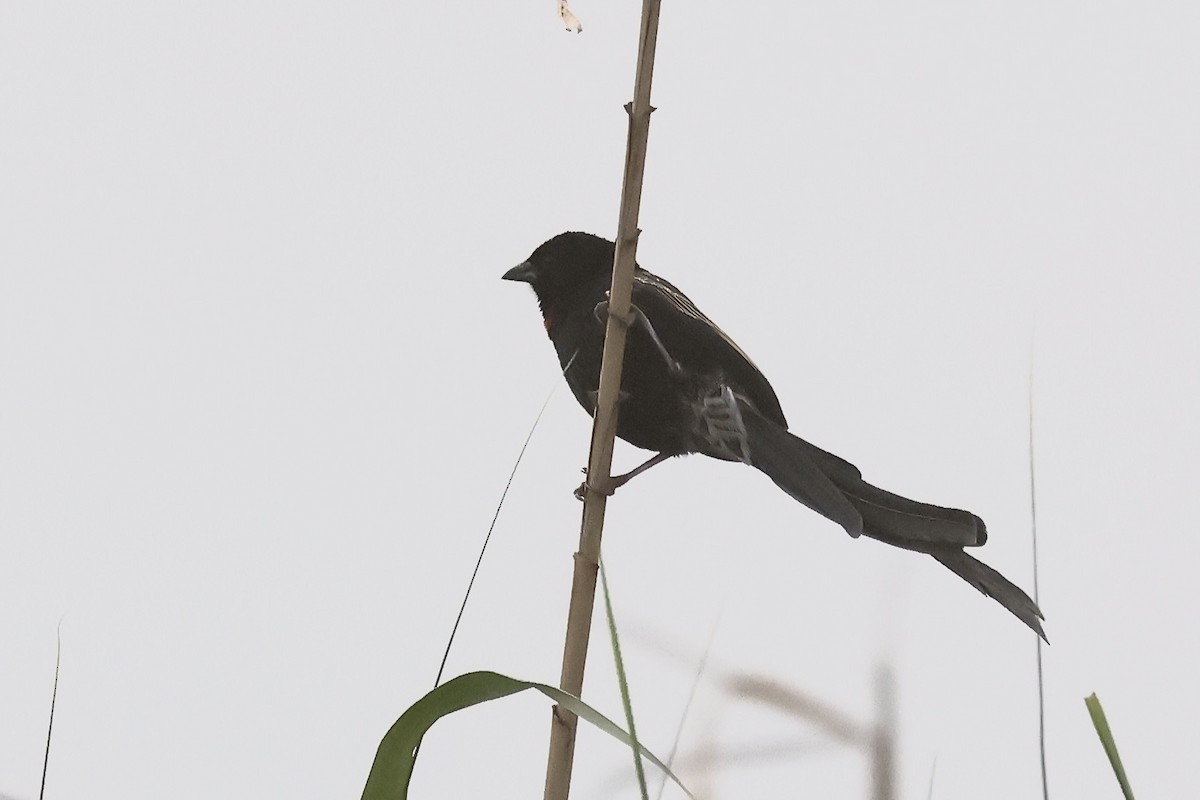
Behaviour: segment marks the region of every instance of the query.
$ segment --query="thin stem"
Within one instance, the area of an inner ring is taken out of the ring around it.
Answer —
[[[650,99],[660,0],[644,0],[633,101],[627,108],[629,122],[626,157],[611,289],[598,395],[588,465],[588,485],[605,485],[610,475],[617,420],[617,400],[620,387],[627,327],[618,321],[629,317],[639,215],[651,110]],[[599,555],[607,496],[590,488],[585,493],[579,547],[574,558],[574,572],[559,688],[577,697],[581,695],[595,596]],[[566,800],[569,794],[577,721],[576,715],[557,705],[552,711],[551,732],[544,796],[545,800]]]
[[[1038,556],[1034,432],[1033,375],[1032,346],[1031,347],[1028,401],[1030,497],[1031,509],[1031,531],[1033,566],[1033,602],[1040,607],[1038,572]],[[1043,659],[1043,641],[1041,637],[1036,637],[1036,658],[1038,693],[1039,727],[1039,750],[1043,800],[1049,800],[1047,771]]]
[[[39,800],[44,800],[52,735],[54,717],[61,660],[61,619],[56,636],[57,640],[56,649],[56,661],[47,735],[44,757],[43,769],[39,794]]]
[[[547,395],[532,424],[514,462],[482,545],[449,636],[434,684],[434,689],[440,685],[452,646],[463,617],[472,590],[480,570],[483,559],[488,547],[500,513],[515,476],[528,446],[549,404],[561,383],[561,379],[557,379]],[[571,357],[563,369],[564,374],[570,368],[578,354],[577,350]]]

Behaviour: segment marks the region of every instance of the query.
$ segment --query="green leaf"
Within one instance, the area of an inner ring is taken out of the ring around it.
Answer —
[[[611,645],[625,717],[633,745],[631,749],[634,759],[635,772],[642,799],[649,800],[643,763],[640,756],[641,748],[637,735],[628,683],[615,620],[604,563],[602,559],[598,562]]]
[[[483,702],[494,700],[529,689],[535,689],[584,720],[629,746],[633,743],[627,733],[603,715],[577,698],[549,685],[520,680],[489,671],[480,671],[461,675],[434,689],[408,708],[382,738],[361,800],[402,800],[406,799],[415,759],[415,752],[425,733],[441,717]],[[643,755],[670,776],[682,789],[687,790],[661,760],[639,745]]]
[[[1093,693],[1084,700],[1103,747],[1119,783],[1126,800],[1133,800],[1133,794],[1123,767],[1113,736],[1097,694]]]

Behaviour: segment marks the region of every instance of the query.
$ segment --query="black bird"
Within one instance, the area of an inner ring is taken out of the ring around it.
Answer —
[[[670,283],[637,266],[635,275],[618,415],[618,435],[627,442],[658,454],[641,466],[597,489],[609,492],[642,471],[673,456],[696,452],[723,460],[744,462],[763,472],[790,496],[844,528],[853,538],[862,535],[902,548],[930,555],[986,595],[991,596],[1044,639],[1042,613],[1030,597],[996,571],[964,552],[963,548],[983,545],[987,537],[985,523],[973,513],[910,500],[866,483],[857,467],[789,433],[787,423],[772,386],[739,346]],[[615,243],[591,234],[570,231],[554,237],[537,248],[527,260],[505,273],[503,279],[529,283],[537,296],[546,329],[555,348],[567,382],[579,403],[591,414],[597,397]]]

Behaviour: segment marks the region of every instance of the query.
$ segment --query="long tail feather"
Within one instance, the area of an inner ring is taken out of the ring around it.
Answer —
[[[750,409],[743,409],[743,417],[749,448],[750,464],[766,474],[785,492],[812,510],[843,527],[852,536],[857,536],[864,532],[864,520],[856,506],[817,465],[802,448],[796,447],[795,442],[800,442],[781,428]]]
[[[894,546],[928,554],[1000,604],[1044,639],[1039,608],[1024,592],[993,569],[963,552],[962,548],[982,545],[987,539],[986,527],[979,517],[967,511],[936,506],[893,494],[863,481],[859,470],[848,462],[797,437],[742,403],[741,408],[749,450],[749,463],[767,475],[790,496],[846,529],[853,537],[862,534]]]
[[[861,533],[902,547],[912,544],[920,546],[932,545],[978,546],[986,540],[986,528],[979,518],[968,512],[919,502],[885,491],[863,481],[859,470],[851,464],[795,436],[750,408],[742,407],[742,415],[750,448],[750,463],[773,479],[787,493],[814,510],[841,525],[854,537]]]
[[[994,599],[1039,635],[1044,640],[1048,642],[1040,621],[1045,618],[1037,605],[1026,593],[995,570],[961,550],[946,549],[929,553],[932,557],[954,572],[985,595]]]

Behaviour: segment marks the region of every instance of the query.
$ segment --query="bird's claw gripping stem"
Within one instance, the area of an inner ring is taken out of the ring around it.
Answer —
[[[626,482],[619,477],[615,478],[611,477],[603,481],[594,481],[590,479],[585,479],[574,491],[575,498],[580,501],[584,501],[588,490],[595,491],[607,497],[611,497],[619,487]],[[585,467],[582,471],[586,474],[587,471]]]
[[[595,307],[593,311],[594,316],[599,322],[604,323],[606,317],[610,317],[627,328],[630,328],[639,321],[637,308],[631,304],[629,312],[623,316],[618,315],[611,310],[609,300],[606,299],[599,302]]]
[[[671,455],[667,453],[659,453],[634,469],[622,475],[611,476],[595,484],[586,479],[574,492],[575,497],[581,501],[584,499],[589,488],[607,496],[612,496],[618,488],[622,487],[632,479],[652,467],[669,459]],[[587,474],[586,466],[582,471]]]

